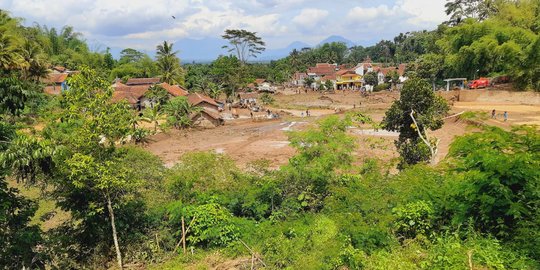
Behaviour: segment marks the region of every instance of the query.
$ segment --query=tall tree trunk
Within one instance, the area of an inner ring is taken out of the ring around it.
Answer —
[[[118,242],[118,238],[115,223],[115,219],[114,212],[112,206],[111,200],[109,194],[107,194],[107,205],[110,217],[112,229],[114,243],[117,256],[117,261],[120,269],[123,269],[122,257],[119,246]]]

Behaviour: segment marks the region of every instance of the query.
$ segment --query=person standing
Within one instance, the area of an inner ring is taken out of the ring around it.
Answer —
[[[491,113],[491,118],[494,119],[496,118],[496,111],[494,108]]]
[[[508,112],[506,111],[505,110],[503,115],[504,117],[504,121],[506,122],[508,118]]]

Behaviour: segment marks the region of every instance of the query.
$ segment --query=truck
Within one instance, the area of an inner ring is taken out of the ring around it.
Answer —
[[[472,81],[468,84],[468,88],[471,89],[485,88],[489,86],[490,86],[490,80],[489,78],[485,78],[481,77],[481,78]]]

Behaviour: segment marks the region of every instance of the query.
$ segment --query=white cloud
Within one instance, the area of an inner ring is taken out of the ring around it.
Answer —
[[[386,5],[380,5],[376,7],[366,7],[368,8],[358,6],[353,8],[348,12],[347,17],[348,21],[353,22],[361,23],[363,22],[367,22],[375,20],[386,20],[390,17],[399,15],[399,9],[395,6],[390,8]]]
[[[241,28],[257,32],[267,43],[269,48],[283,47],[294,41],[302,41],[314,44],[331,35],[341,35],[354,41],[367,40],[371,42],[385,38],[390,38],[400,32],[434,28],[437,24],[445,20],[444,7],[445,0],[387,0],[382,4],[371,4],[363,0],[344,1],[312,0],[132,0],[0,0],[0,8],[8,10],[15,16],[26,18],[29,25],[35,21],[43,25],[59,27],[70,24],[77,31],[84,33],[87,40],[116,47],[126,47],[154,49],[155,45],[164,40],[175,41],[184,38],[200,39],[210,37],[219,39],[226,28]]]
[[[326,10],[311,8],[307,8],[302,10],[299,14],[292,19],[293,22],[298,25],[304,28],[308,28],[308,29],[316,27],[321,22],[328,16],[329,12]]]
[[[448,16],[445,14],[444,7],[446,0],[431,0],[427,1],[423,0],[399,0],[396,4],[404,11],[414,16],[407,20],[407,22],[417,25],[434,24],[438,24],[448,19]]]

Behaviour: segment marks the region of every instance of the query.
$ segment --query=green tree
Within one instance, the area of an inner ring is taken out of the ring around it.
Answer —
[[[263,93],[260,98],[261,102],[265,105],[270,105],[274,103],[275,101],[275,99],[268,93]]]
[[[116,62],[111,53],[110,54],[110,49],[108,46],[107,48],[104,55],[105,68],[109,70],[112,70],[114,67],[116,63]]]
[[[191,120],[192,114],[200,111],[200,108],[192,106],[188,101],[186,97],[180,96],[170,99],[169,102],[164,106],[163,110],[167,115],[167,120],[168,124],[178,129],[188,127],[191,125]]]
[[[313,84],[314,82],[315,84],[315,79],[311,77],[307,76],[309,77],[305,77],[304,80],[304,87],[306,87],[311,88]]]
[[[258,54],[262,53],[265,49],[265,42],[259,37],[258,37],[256,32],[251,32],[246,30],[240,29],[227,29],[222,37],[223,39],[227,40],[229,44],[222,47],[228,49],[228,52],[234,52],[239,60],[241,64],[246,64],[250,57],[256,58]]]
[[[131,48],[125,48],[127,49],[123,49],[120,53],[120,58],[118,62],[119,65],[130,63],[135,63],[141,61],[145,56],[145,54],[141,52]]]
[[[498,10],[497,5],[500,1],[492,0],[447,0],[447,2],[445,5],[446,10],[445,11],[447,15],[450,15],[450,20],[446,23],[454,26],[458,24],[467,18],[472,18],[476,19],[480,21],[487,19],[491,15],[495,14]]]
[[[374,86],[377,85],[378,85],[378,77],[377,73],[373,72],[369,72],[365,74],[364,79],[365,84]]]
[[[540,172],[538,168],[540,164],[540,136],[536,127],[524,126],[507,131],[494,127],[487,128],[482,132],[474,133],[458,138],[452,143],[449,154],[451,158],[451,171],[459,173],[461,178],[455,189],[450,211],[454,216],[453,220],[456,224],[471,222],[478,230],[495,235],[500,239],[513,240],[515,244],[524,246],[536,259],[540,258],[540,252],[537,248],[540,243],[537,236],[540,225],[539,213],[540,205],[540,181]]]
[[[159,120],[163,119],[163,115],[161,112],[161,106],[154,106],[151,108],[147,108],[143,111],[143,115],[149,122],[154,123],[154,132],[156,132],[159,125]]]
[[[168,102],[170,98],[168,91],[161,86],[159,85],[154,85],[149,88],[149,89],[145,95],[145,97],[149,99],[151,101],[152,107],[157,106],[160,108]]]
[[[163,43],[157,46],[156,57],[157,66],[159,70],[160,76],[162,81],[168,83],[172,85],[177,84],[183,85],[184,81],[184,72],[180,64],[180,61],[177,55],[178,52],[173,50],[173,43],[169,43],[165,40]]]
[[[449,108],[445,100],[441,97],[435,94],[427,81],[419,78],[410,78],[405,84],[401,92],[400,99],[395,101],[385,115],[382,124],[386,130],[400,132],[399,139],[395,142],[401,157],[400,168],[404,168],[405,166],[427,161],[434,163],[437,152],[439,139],[429,137],[428,130],[436,130],[442,127],[443,123],[442,117],[448,112]]]
[[[132,114],[128,105],[122,102],[118,103],[110,103],[113,91],[108,81],[97,76],[95,71],[83,67],[80,74],[74,76],[69,79],[70,90],[63,95],[63,110],[59,116],[62,121],[58,123],[53,123],[46,130],[46,135],[54,144],[64,146],[60,155],[54,155],[54,162],[58,166],[53,178],[56,188],[53,192],[58,200],[59,206],[65,210],[70,211],[74,220],[82,220],[81,227],[92,226],[96,220],[108,222],[111,229],[111,233],[119,267],[123,267],[122,256],[120,248],[115,211],[130,200],[137,182],[127,179],[127,169],[119,165],[122,154],[117,149],[116,144],[126,138],[131,130]],[[55,132],[59,129],[65,131],[65,126],[69,127],[69,136]],[[77,198],[81,194],[85,194],[83,198]],[[85,230],[92,231],[89,227]]]
[[[434,91],[436,88],[436,81],[441,78],[444,68],[444,60],[443,56],[436,54],[425,54],[415,61],[413,69],[419,77],[428,80],[432,83],[433,89]]]
[[[37,204],[33,201],[27,199],[19,195],[17,189],[8,187],[5,177],[9,175],[9,170],[12,166],[11,161],[6,158],[5,152],[7,151],[16,135],[13,127],[0,119],[0,222],[0,241],[3,243],[0,246],[0,265],[6,269],[12,269],[41,267],[41,260],[37,258],[36,246],[42,241],[41,236],[41,232],[38,226],[29,224],[30,220],[33,216],[37,208]]]
[[[15,37],[10,33],[6,29],[0,28],[0,67],[4,72],[8,70],[14,69],[20,67],[22,60],[22,58],[17,47],[17,41]]]
[[[332,81],[330,80],[326,80],[325,82],[325,86],[324,84],[326,90],[329,91],[335,90],[334,89],[334,85]]]
[[[345,169],[349,167],[353,160],[352,154],[355,144],[353,139],[346,132],[347,128],[350,124],[350,119],[341,119],[336,116],[332,116],[319,121],[317,127],[291,133],[289,137],[292,146],[297,149],[298,154],[293,157],[289,160],[289,164],[282,168],[282,188],[284,196],[289,201],[284,204],[289,204],[288,207],[292,207],[298,209],[317,210],[321,209],[324,198],[329,195],[329,186],[334,179],[336,170]]]
[[[235,96],[236,91],[241,88],[245,86],[249,80],[247,77],[247,68],[241,65],[239,60],[234,56],[219,56],[211,65],[210,74],[215,78],[217,82],[222,84],[224,88],[225,93],[228,99]]]

